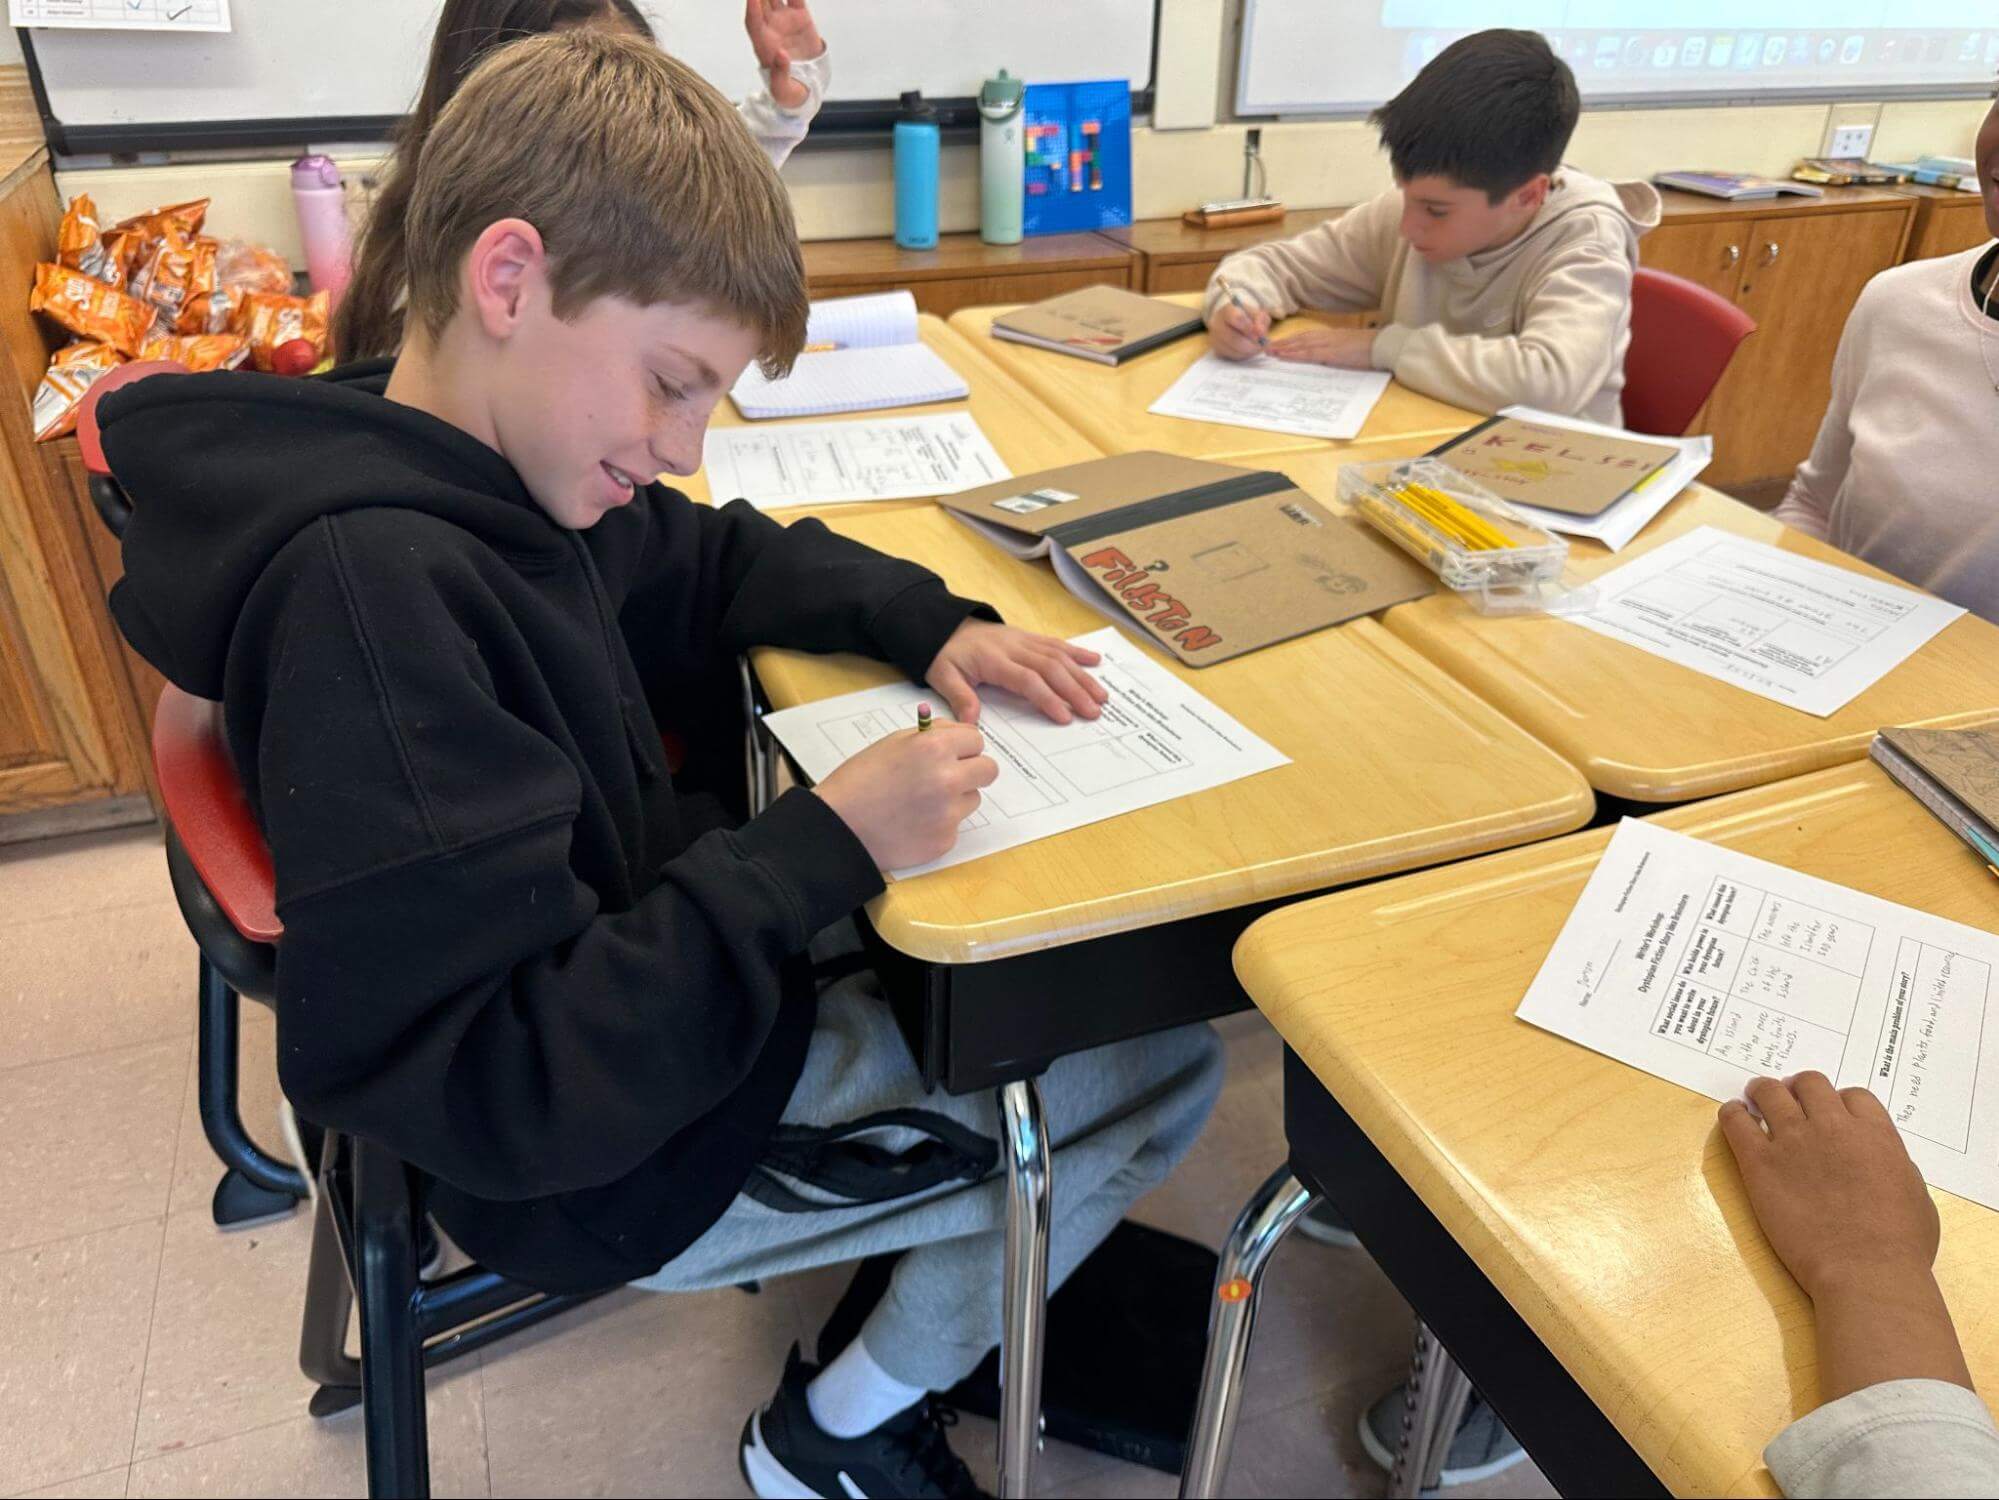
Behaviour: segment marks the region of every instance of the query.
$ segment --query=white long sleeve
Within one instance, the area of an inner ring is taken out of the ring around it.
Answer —
[[[806,137],[810,126],[822,106],[830,81],[830,46],[815,58],[791,63],[790,76],[808,89],[808,99],[793,111],[778,105],[763,83],[738,105],[739,116],[774,164],[781,168],[795,147]]]
[[[1979,1395],[1960,1386],[1936,1380],[1908,1379],[1872,1385],[1818,1408],[1779,1433],[1764,1450],[1765,1463],[1785,1494],[1795,1500],[1845,1500],[1849,1497],[1987,1497],[1999,1495],[1999,1431]]]

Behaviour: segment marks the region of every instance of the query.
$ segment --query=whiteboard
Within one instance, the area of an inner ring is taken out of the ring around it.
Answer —
[[[235,32],[225,35],[37,30],[30,33],[52,113],[66,127],[394,116],[404,113],[416,97],[440,0],[234,0]],[[940,99],[975,95],[982,80],[1002,67],[1033,82],[1127,77],[1138,90],[1149,86],[1156,0],[814,0],[812,9],[832,52],[834,100],[883,100],[915,88]],[[742,0],[640,0],[662,45],[737,101],[757,85],[757,71],[742,23]]]
[[[1574,71],[1585,103],[1700,101],[1731,98],[1940,96],[1988,91],[1999,53],[1991,7],[1976,0],[1244,0],[1235,110],[1240,116],[1359,113],[1392,97],[1437,51],[1459,36],[1484,27],[1509,26],[1539,30]]]

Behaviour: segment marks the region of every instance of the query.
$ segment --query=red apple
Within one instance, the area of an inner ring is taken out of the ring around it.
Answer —
[[[308,339],[296,338],[278,345],[272,353],[272,366],[276,373],[288,376],[302,376],[310,373],[320,360],[319,351]]]

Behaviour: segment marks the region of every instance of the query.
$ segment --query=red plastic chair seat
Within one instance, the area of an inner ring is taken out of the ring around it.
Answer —
[[[275,910],[274,872],[269,850],[252,814],[227,747],[220,704],[193,696],[169,684],[159,699],[153,730],[154,763],[168,817],[197,873],[238,932],[252,942],[273,944],[284,930]]]
[[[1727,299],[1690,280],[1642,266],[1635,273],[1631,297],[1631,339],[1625,362],[1626,382],[1622,397],[1625,425],[1634,432],[1671,436],[1684,435],[1718,382],[1743,339],[1756,330],[1755,321]]]

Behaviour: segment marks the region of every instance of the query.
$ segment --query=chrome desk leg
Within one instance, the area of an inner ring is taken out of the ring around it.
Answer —
[[[1050,1163],[1042,1096],[1037,1082],[1031,1079],[1004,1085],[998,1091],[1003,1128],[1008,1193],[1005,1231],[1000,1415],[998,1437],[998,1491],[1003,1500],[1031,1495],[1041,1427],[1042,1368],[1046,1326],[1050,1196]]]
[[[1219,1496],[1231,1455],[1262,1273],[1272,1252],[1319,1196],[1304,1187],[1286,1166],[1275,1172],[1247,1202],[1221,1252],[1211,1313],[1207,1349],[1195,1417],[1190,1431],[1179,1492],[1182,1497]]]
[[[752,671],[747,656],[738,658],[744,720],[746,771],[750,815],[754,816],[764,810],[775,799],[778,750],[776,741],[762,722]]]
[[[1403,1413],[1400,1443],[1388,1490],[1390,1497],[1415,1497],[1438,1486],[1441,1470],[1471,1394],[1470,1381],[1425,1325],[1418,1320]]]

